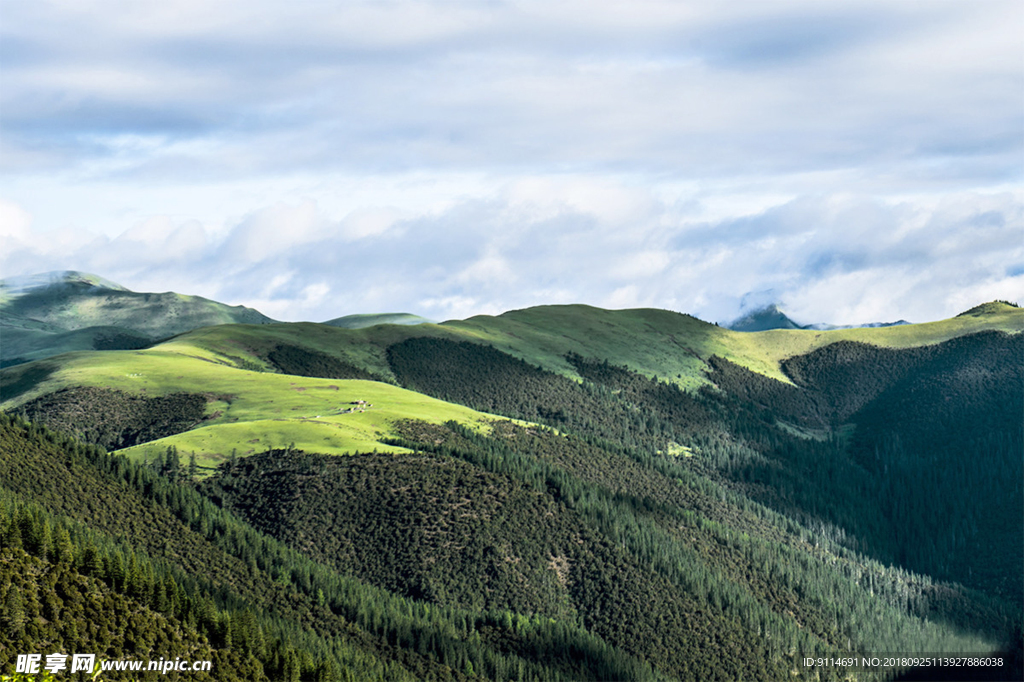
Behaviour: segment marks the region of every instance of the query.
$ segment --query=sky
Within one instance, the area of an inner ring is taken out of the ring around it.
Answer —
[[[0,277],[70,269],[93,273],[137,291],[176,291],[256,308],[275,319],[320,321],[352,313],[411,312],[439,321],[544,304],[583,303],[609,308],[659,307],[724,322],[762,304],[779,303],[797,321],[842,324],[945,318],[993,298],[1024,302],[1024,4],[1017,0],[756,1],[426,0],[164,0],[158,4],[126,0],[0,0]]]

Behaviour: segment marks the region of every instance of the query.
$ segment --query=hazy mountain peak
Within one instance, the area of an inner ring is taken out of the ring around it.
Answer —
[[[0,350],[0,363],[14,364],[76,350],[107,350],[139,348],[160,339],[201,327],[225,324],[265,324],[273,321],[258,311],[240,306],[231,306],[197,296],[190,296],[173,293],[139,293],[95,275],[68,270],[15,277],[0,281],[0,324],[3,328],[4,342]]]
[[[432,323],[434,321],[409,313],[381,313],[379,314],[351,314],[323,322],[323,324],[341,328],[356,329],[382,324],[413,325]]]
[[[778,329],[798,329],[822,331],[857,328],[875,328],[906,325],[911,323],[903,319],[893,322],[873,322],[856,324],[838,325],[821,322],[801,325],[791,319],[777,303],[772,303],[747,313],[726,326],[735,331],[751,332]],[[989,311],[985,306],[996,305],[1000,306],[999,312],[1011,305],[1001,302],[990,304],[985,304],[962,314],[981,314],[987,312],[996,312],[995,310]]]
[[[802,327],[789,318],[776,302],[747,313],[726,326],[732,330],[749,332],[776,329],[801,329]]]
[[[816,323],[804,326],[803,329],[807,329],[821,331],[844,329],[863,328],[879,328],[895,326],[909,325],[913,323],[903,319],[892,322],[877,322],[849,325],[837,325],[825,323]]]
[[[54,286],[84,286],[110,290],[128,292],[127,288],[96,275],[74,270],[65,270],[17,276],[0,280],[0,291],[5,296],[17,296],[33,291]]]

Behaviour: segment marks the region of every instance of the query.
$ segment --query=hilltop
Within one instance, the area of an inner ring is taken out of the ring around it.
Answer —
[[[408,313],[383,313],[379,314],[358,314],[348,315],[322,322],[326,325],[350,329],[358,329],[383,324],[413,325],[433,323],[432,320]]]
[[[989,315],[1019,312],[1021,307],[1008,301],[992,301],[974,307],[958,315],[957,317],[980,317]]]

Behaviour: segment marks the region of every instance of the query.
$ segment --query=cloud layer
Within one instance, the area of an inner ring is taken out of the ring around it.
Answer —
[[[62,263],[102,274],[139,290],[173,289],[255,307],[275,318],[323,320],[354,312],[410,310],[439,320],[547,303],[585,302],[605,307],[665,307],[723,322],[738,314],[750,292],[768,292],[766,300],[782,301],[797,320],[842,323],[942,318],[992,298],[1014,299],[1024,290],[1024,198],[1019,194],[956,194],[926,206],[859,196],[798,198],[743,217],[712,221],[693,216],[694,207],[661,203],[649,190],[560,178],[543,182],[523,181],[486,200],[472,199],[432,215],[403,217],[385,212],[352,214],[337,220],[312,203],[280,204],[256,210],[223,235],[211,234],[195,221],[173,222],[156,217],[113,238],[101,234],[59,233],[38,241],[23,227],[3,238],[4,263],[30,273]]]
[[[3,194],[0,206],[0,275],[69,268],[94,271],[137,290],[172,288],[254,306],[281,319],[323,319],[352,312],[405,310],[443,319],[543,303],[578,301],[612,307],[659,305],[722,321],[738,312],[745,293],[772,292],[798,319],[839,323],[946,316],[987,298],[1024,298],[1024,196],[1022,192],[1024,57],[1024,10],[1018,2],[753,2],[749,3],[607,2],[190,2],[77,1],[12,4],[0,29]]]

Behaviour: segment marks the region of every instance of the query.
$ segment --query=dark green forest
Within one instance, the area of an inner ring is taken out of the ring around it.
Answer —
[[[200,394],[177,394],[164,397],[152,397],[138,396],[107,388],[85,387],[75,387],[62,389],[35,399],[21,406],[18,413],[28,420],[45,424],[56,430],[107,449],[123,448],[182,432],[194,427],[203,420],[208,397]]]
[[[895,350],[842,341],[783,364],[795,384],[783,384],[712,356],[710,377],[718,389],[689,394],[668,383],[599,361],[569,356],[585,383],[553,375],[488,347],[433,339],[410,339],[387,350],[394,373],[407,387],[488,411],[547,424],[587,439],[597,438],[651,457],[653,467],[673,461],[794,519],[841,544],[886,563],[971,586],[1018,604],[1024,599],[1024,527],[1020,522],[1024,473],[1024,336],[990,332],[962,337],[931,347]],[[660,458],[655,453],[670,451],[670,443],[685,446],[693,456]]]
[[[266,361],[284,374],[328,378],[374,380],[381,380],[381,378],[351,364],[321,352],[292,345],[279,345],[267,353]]]
[[[266,680],[396,679],[401,680],[519,679],[530,680],[622,679],[663,679],[657,671],[568,622],[508,612],[471,610],[408,599],[358,581],[276,541],[209,501],[189,483],[178,483],[146,467],[7,416],[0,416],[2,452],[3,550],[8,561],[39,565],[12,593],[9,586],[2,598],[21,603],[21,617],[6,622],[0,643],[4,651],[45,646],[87,649],[108,657],[165,655],[170,641],[160,635],[164,620],[138,619],[139,636],[120,628],[117,608],[147,608],[165,615],[170,629],[208,647],[224,659],[213,667],[213,679]],[[85,581],[91,591],[111,595],[109,609],[86,601],[77,612],[67,597],[76,582]],[[63,614],[60,629],[46,627],[55,608]]]

